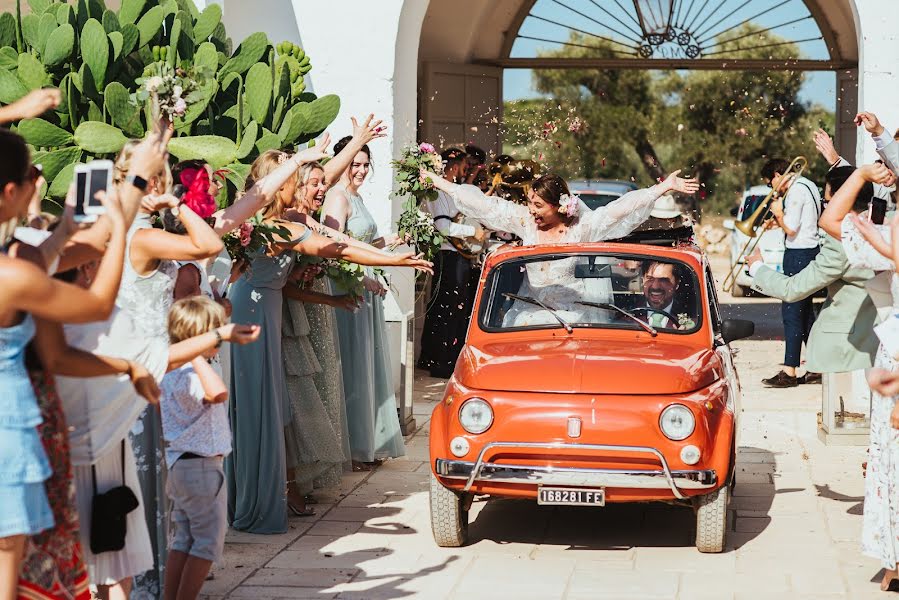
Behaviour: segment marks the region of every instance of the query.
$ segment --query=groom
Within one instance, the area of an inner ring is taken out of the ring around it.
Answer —
[[[650,261],[643,264],[642,270],[644,305],[639,308],[650,308],[646,317],[646,322],[655,327],[678,329],[689,329],[695,324],[694,316],[690,314],[691,310],[683,295],[677,295],[681,281],[674,264],[655,261]],[[673,316],[679,322],[673,322],[663,312]],[[686,315],[686,321],[680,322],[681,315]]]

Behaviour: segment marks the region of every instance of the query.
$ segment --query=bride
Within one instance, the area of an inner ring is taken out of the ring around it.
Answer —
[[[565,181],[556,174],[546,174],[534,182],[526,205],[488,196],[475,186],[454,184],[431,172],[422,170],[422,181],[429,181],[438,189],[451,195],[462,213],[487,225],[492,229],[510,232],[520,237],[525,245],[592,242],[625,237],[649,217],[657,198],[670,192],[694,193],[700,188],[697,178],[679,178],[679,170],[672,173],[663,181],[655,186],[630,192],[607,205],[591,211],[577,196],[571,194]],[[575,270],[579,257],[527,263],[519,295],[539,301],[546,308],[517,300],[502,321],[504,326],[517,327],[557,322],[552,310],[568,322],[596,322],[597,315],[587,316],[585,307],[577,303],[587,298],[585,280],[575,278]]]

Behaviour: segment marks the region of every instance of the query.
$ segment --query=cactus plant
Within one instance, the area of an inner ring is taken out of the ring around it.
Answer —
[[[160,61],[177,68],[200,67],[214,74],[197,93],[197,100],[175,124],[176,132],[169,151],[177,159],[204,158],[217,168],[227,167],[230,189],[241,186],[250,164],[260,152],[272,148],[289,149],[308,142],[330,125],[339,110],[339,99],[332,95],[319,98],[307,92],[305,78],[313,65],[303,49],[288,41],[273,45],[264,33],[251,34],[234,50],[223,25],[221,6],[212,3],[201,12],[188,0],[123,0],[118,11],[107,10],[102,0],[27,0],[32,13],[0,14],[0,103],[11,103],[34,88],[49,85],[61,88],[63,100],[59,107],[41,118],[15,124],[33,150],[35,161],[42,163],[49,185],[48,195],[56,199],[65,195],[77,161],[96,157],[111,158],[130,137],[142,137],[148,129],[149,110],[138,110],[128,101],[141,80]]]

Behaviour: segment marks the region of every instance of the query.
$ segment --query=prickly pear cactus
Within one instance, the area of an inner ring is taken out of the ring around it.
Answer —
[[[152,63],[165,62],[174,67],[201,65],[216,74],[204,84],[201,101],[195,103],[175,122],[176,134],[169,151],[176,159],[205,158],[216,168],[226,168],[231,189],[241,186],[249,164],[263,151],[274,148],[289,149],[307,142],[324,131],[336,116],[341,102],[333,95],[318,97],[306,91],[306,77],[313,65],[303,49],[288,40],[273,46],[264,33],[251,34],[235,49],[225,31],[220,5],[211,4],[200,12],[190,0],[123,0],[118,11],[107,10],[102,0],[78,0],[72,4],[59,0],[28,0],[32,13],[0,13],[0,103],[11,103],[37,87],[52,86],[62,89],[62,105],[42,118],[14,124],[30,145],[36,162],[42,162],[49,185],[48,195],[57,198],[65,194],[76,163],[97,157],[112,158],[129,138],[141,138],[148,129],[149,110],[137,110],[127,101]],[[224,192],[219,202],[228,201]]]

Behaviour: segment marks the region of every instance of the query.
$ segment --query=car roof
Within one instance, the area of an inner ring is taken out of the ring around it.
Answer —
[[[493,268],[499,264],[513,259],[537,257],[543,255],[590,253],[626,254],[682,261],[699,271],[703,262],[703,251],[694,244],[685,243],[674,246],[658,246],[645,244],[614,242],[581,242],[579,243],[553,244],[546,244],[527,246],[520,246],[508,245],[500,247],[487,257],[485,265],[485,271]]]
[[[573,192],[603,192],[622,195],[628,192],[638,189],[638,186],[633,182],[621,180],[609,180],[601,179],[599,180],[573,180],[568,182],[569,189]]]

